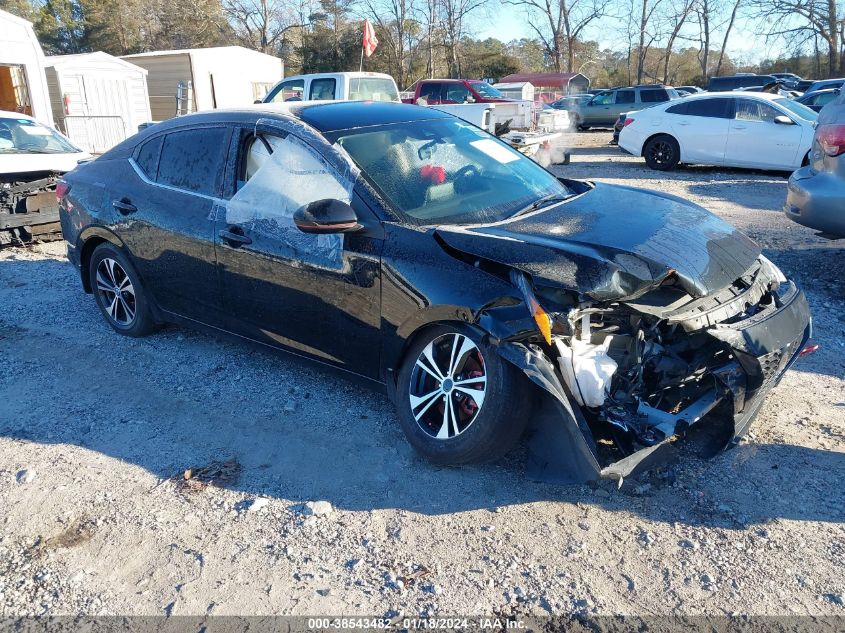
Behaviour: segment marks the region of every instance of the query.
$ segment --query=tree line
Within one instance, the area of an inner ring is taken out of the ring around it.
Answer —
[[[356,70],[360,65],[362,23],[365,18],[372,22],[380,43],[374,55],[364,61],[364,69],[392,74],[402,89],[425,77],[459,77],[498,78],[514,72],[583,72],[597,86],[655,82],[704,85],[709,77],[741,71],[762,72],[788,71],[810,77],[845,76],[845,0],[0,0],[0,8],[32,21],[46,54],[65,54],[99,50],[116,55],[158,50],[237,44],[283,58],[287,73]],[[786,52],[756,64],[747,64],[726,54],[741,25],[754,24],[761,44]],[[502,10],[528,25],[532,37],[504,41],[474,38],[472,29]],[[602,47],[588,36],[600,30],[613,45]]]

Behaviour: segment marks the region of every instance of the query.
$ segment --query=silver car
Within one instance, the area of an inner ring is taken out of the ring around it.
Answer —
[[[845,237],[845,91],[837,99],[824,107],[820,112],[813,144],[810,154],[810,164],[795,171],[789,179],[787,200],[784,209],[787,217],[802,225],[818,230],[826,237],[836,238]]]

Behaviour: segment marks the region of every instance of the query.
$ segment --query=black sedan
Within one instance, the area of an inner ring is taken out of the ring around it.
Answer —
[[[306,102],[186,115],[152,126],[69,174],[59,189],[62,226],[70,258],[109,325],[119,334],[142,337],[164,322],[197,326],[302,355],[384,384],[398,411],[398,421],[413,447],[436,463],[489,461],[511,449],[530,421],[542,440],[533,449],[567,481],[624,477],[668,450],[694,427],[726,443],[744,433],[769,391],[800,352],[811,332],[805,296],[742,234],[703,209],[677,197],[641,190],[558,178],[482,130],[437,110],[403,104],[339,102],[313,105]]]

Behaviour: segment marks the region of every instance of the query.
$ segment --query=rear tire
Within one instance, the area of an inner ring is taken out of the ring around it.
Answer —
[[[515,445],[525,428],[531,408],[529,387],[525,378],[518,369],[502,359],[493,346],[484,342],[482,334],[474,328],[458,323],[432,327],[416,340],[409,349],[398,375],[397,394],[398,417],[403,431],[413,447],[434,464],[461,464],[493,461],[506,453]]]
[[[88,273],[90,285],[98,306],[104,318],[115,331],[125,336],[136,337],[144,336],[152,332],[156,326],[146,294],[141,284],[139,276],[126,255],[117,248],[107,242],[96,247],[91,256]]]
[[[678,164],[680,160],[680,149],[677,141],[672,137],[668,135],[659,135],[649,140],[646,144],[643,150],[643,155],[648,166],[652,169],[662,171],[668,171],[674,169]]]

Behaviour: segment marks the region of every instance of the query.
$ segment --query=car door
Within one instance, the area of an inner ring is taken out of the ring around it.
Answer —
[[[589,101],[581,110],[581,114],[582,124],[589,125],[600,125],[609,124],[611,125],[616,121],[611,109],[614,104],[615,95],[613,91],[607,91],[598,94]]]
[[[218,261],[228,320],[227,329],[263,343],[290,350],[377,379],[381,344],[380,261],[382,245],[381,224],[364,202],[352,193],[354,178],[338,169],[291,128],[281,126],[273,131],[254,134],[255,126],[245,126],[233,140],[235,160],[229,162],[234,191],[217,217]],[[293,223],[292,214],[305,203],[328,198],[349,200],[367,229],[356,233],[323,235],[304,234]]]
[[[748,98],[740,98],[736,100],[734,117],[731,124],[725,155],[725,164],[766,169],[795,169],[802,161],[797,157],[803,132],[802,126],[794,123],[788,124],[775,123],[775,118],[786,114],[765,101]]]
[[[666,110],[667,120],[673,135],[678,141],[681,148],[682,161],[688,162],[721,165],[724,161],[732,117],[732,100],[727,98],[694,98],[689,100],[684,100],[670,106]]]
[[[636,91],[631,89],[621,89],[616,91],[614,99],[614,103],[610,109],[613,117],[609,122],[610,125],[614,125],[621,114],[638,109],[636,105]]]
[[[219,196],[231,129],[220,124],[174,130],[158,134],[138,146],[129,160],[116,162],[119,170],[107,186],[107,194],[117,219],[117,232],[129,251],[140,276],[158,306],[167,312],[212,324],[218,321],[220,298],[217,278],[213,211],[220,200]]]

